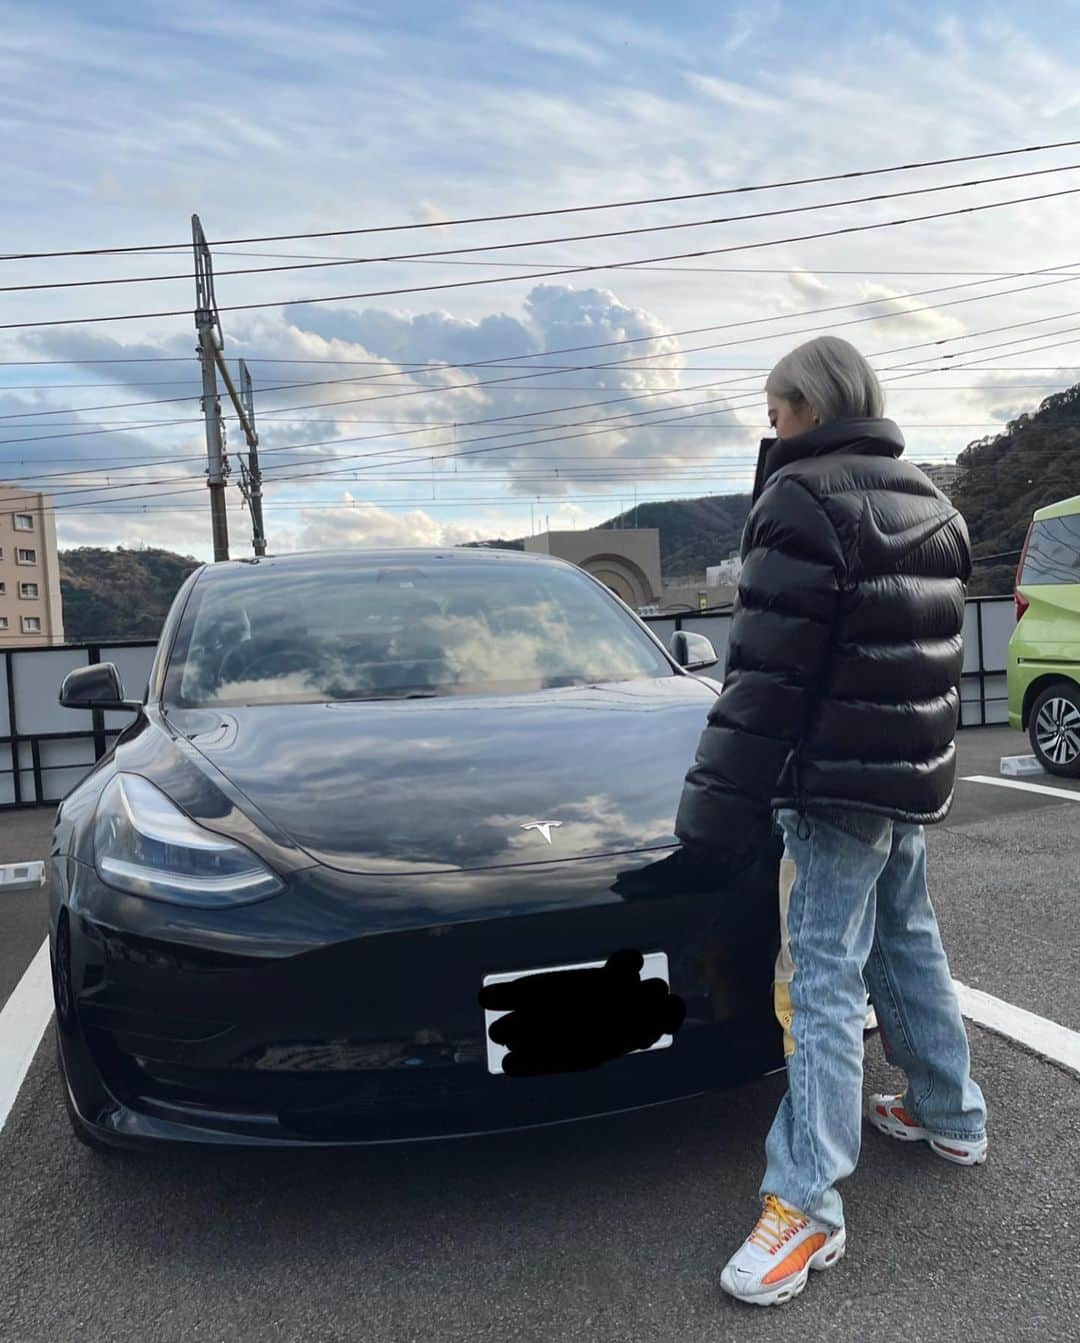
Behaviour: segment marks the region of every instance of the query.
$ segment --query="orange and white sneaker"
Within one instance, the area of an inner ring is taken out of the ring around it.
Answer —
[[[741,1301],[764,1306],[782,1303],[799,1295],[806,1286],[810,1269],[823,1270],[838,1262],[847,1247],[844,1227],[835,1228],[809,1217],[770,1194],[765,1197],[761,1215],[751,1234],[722,1270],[720,1284],[724,1291]]]
[[[903,1096],[877,1093],[870,1095],[866,1101],[865,1116],[869,1123],[887,1135],[903,1141],[926,1141],[934,1153],[954,1163],[968,1166],[985,1163],[987,1151],[987,1139],[968,1140],[933,1134],[916,1122],[903,1106]]]

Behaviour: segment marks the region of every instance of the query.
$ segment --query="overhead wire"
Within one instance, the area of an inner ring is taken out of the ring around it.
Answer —
[[[452,452],[436,455],[424,451],[423,457],[432,461],[471,456],[496,451],[507,451],[515,448],[538,446],[549,441],[564,442],[611,432],[611,425],[603,425],[589,429],[585,433],[567,435],[561,434],[547,440],[533,440],[522,442],[506,443],[463,451],[459,449]],[[308,471],[301,477],[278,477],[279,482],[298,479],[308,480],[327,477],[340,478],[340,459],[335,464],[320,471]],[[386,466],[386,461],[352,468],[351,477],[356,478],[361,470],[379,469]],[[387,457],[394,450],[379,450],[373,453],[356,454],[353,460],[367,458],[372,456]],[[140,488],[149,482],[140,481],[107,488]],[[474,441],[485,443],[492,438],[506,438],[505,434],[481,436]],[[176,478],[166,478],[153,483],[165,485],[177,484]],[[297,463],[281,463],[281,470],[295,470]],[[187,492],[187,487],[182,487],[179,491],[171,490],[170,495]],[[647,428],[651,426],[647,423],[623,428]],[[127,503],[146,496],[127,496]],[[57,505],[57,507],[81,507],[83,504]],[[595,426],[595,421],[583,421],[579,423]],[[79,489],[78,493],[99,492]],[[694,418],[691,416],[682,416],[677,418]],[[292,451],[296,448],[290,446],[287,450]],[[324,459],[313,459],[318,463]],[[159,491],[152,497],[159,497]],[[269,470],[275,469],[272,465]]]
[[[589,401],[557,408],[556,412],[577,409],[595,409],[601,406],[651,398],[657,395],[678,394],[714,387],[750,381],[744,377],[719,382],[693,384],[685,388],[642,392],[615,398],[611,398],[604,402]],[[401,437],[402,433],[411,435],[429,432],[437,428],[458,428],[487,423],[504,422],[509,419],[522,419],[553,412],[551,407],[544,410],[529,412],[519,412],[512,415],[483,417],[474,421],[448,422],[442,425],[426,424],[388,437]],[[268,452],[283,451],[294,451],[299,449],[355,442],[375,441],[389,436],[381,434],[359,436],[339,437],[331,439],[316,440],[301,444],[292,444],[263,450]],[[874,358],[899,351],[907,351],[916,348],[936,347],[944,342],[940,339],[873,353],[870,357]],[[69,435],[41,435],[28,440],[20,439],[0,440],[0,444],[5,443],[36,443],[48,438],[63,438]],[[386,449],[376,455],[384,455],[397,451],[425,451],[407,447],[403,449]],[[951,338],[943,338],[947,341],[969,339],[981,333],[965,333],[964,335]],[[716,398],[698,404],[707,405],[720,410],[724,408],[715,404]],[[634,414],[663,413],[663,408],[655,412],[649,408],[641,412],[630,412]],[[1037,346],[1032,352],[1046,348],[1053,348],[1055,343],[1050,346]],[[1040,336],[1022,338],[1023,340],[1040,339]],[[988,328],[987,331],[999,330],[1008,328]],[[1022,343],[1019,341],[1005,343],[1013,345]],[[917,372],[932,372],[936,370],[917,370]],[[603,423],[603,421],[587,421],[591,423]],[[948,367],[964,367],[961,365],[951,365]],[[626,419],[625,415],[614,418]],[[200,454],[195,459],[202,460]],[[899,369],[907,365],[898,365]],[[1037,319],[1037,324],[1044,319]],[[1015,353],[1026,353],[1022,350]]]
[[[661,394],[676,392],[684,392],[696,390],[700,386],[708,386],[708,384],[701,384],[681,389],[660,389]],[[1013,329],[1014,325],[1036,325],[1054,319],[1051,317],[1043,319],[1035,319],[1033,323],[1015,324],[1011,324],[1006,328],[990,328],[989,330]],[[897,350],[906,350],[920,347],[924,348],[928,345],[938,345],[945,342],[941,341],[933,342],[922,342],[914,346],[896,347]],[[315,445],[308,444],[306,445],[285,445],[281,448],[276,450],[285,451],[295,451],[303,447]],[[629,363],[641,363],[644,357],[638,356],[632,360],[615,361],[622,364]],[[520,443],[508,443],[503,446],[507,449],[511,449],[517,447],[527,446],[527,443]],[[946,339],[969,339],[974,335],[979,333],[966,333],[965,335]],[[1029,340],[1033,337],[1027,337],[1020,340],[1000,343],[1002,344],[1015,345],[1022,343],[1022,340]],[[425,432],[430,430],[434,426],[419,426],[415,432]],[[454,390],[454,388],[449,389],[441,387],[430,389],[422,389],[440,392],[444,392],[447,390]],[[644,338],[647,339],[663,339],[673,333],[662,333],[659,337]],[[371,455],[386,457],[388,450],[384,450],[375,454],[366,454]],[[593,402],[584,403],[586,408],[595,408],[597,403]],[[609,428],[601,424],[599,432],[610,432]],[[650,423],[658,427],[665,421],[655,420]],[[136,483],[132,482],[124,486],[116,487],[118,488],[132,488]],[[593,420],[579,422],[589,424],[595,426],[598,422]],[[906,310],[895,315],[909,315],[912,310]],[[634,400],[639,398],[635,396],[620,398],[622,400]],[[518,434],[529,431],[517,430],[506,432]],[[994,297],[998,295],[981,295],[975,297],[978,298]],[[322,402],[313,404],[318,407],[324,407],[327,403]],[[428,455],[424,449],[416,449],[425,457]],[[643,413],[663,413],[662,408],[657,411],[647,411]],[[1025,286],[1021,288],[1040,288],[1045,286],[1039,285],[1037,286]],[[962,352],[957,352],[957,358],[965,353],[969,354],[974,352]],[[651,427],[649,422],[638,427],[646,428]],[[718,408],[714,405],[710,407],[710,414]],[[550,414],[552,409],[548,408],[547,410],[539,413]],[[920,362],[925,362],[932,356],[925,356]],[[382,399],[380,398],[357,398],[361,400]],[[918,374],[934,370],[917,370]],[[331,442],[341,443],[343,440],[331,440]],[[610,363],[599,367],[612,367]],[[510,417],[491,417],[493,419],[508,418]],[[35,442],[40,441],[39,439],[33,439],[29,442]],[[284,410],[296,409],[293,407],[287,407]],[[536,426],[537,430],[547,426]],[[627,418],[625,416],[615,417],[621,419]],[[686,416],[682,418],[690,419],[694,417]],[[569,437],[580,437],[580,435],[566,436]],[[1041,346],[1039,348],[1051,348],[1053,347]],[[1028,351],[1017,351],[1017,353],[1025,353]],[[505,434],[495,435],[501,437],[505,437]],[[574,426],[556,426],[560,428]],[[498,381],[513,381],[511,380],[495,380]],[[1060,275],[1055,283],[1060,281]],[[857,306],[855,305],[840,305],[843,306]],[[968,301],[974,300],[961,300],[961,302]],[[708,426],[695,426],[701,428]],[[939,305],[942,306],[952,306],[950,305]],[[638,371],[648,371],[646,370],[635,370]],[[781,333],[786,335],[791,333]],[[486,436],[490,438],[496,436]],[[875,320],[872,318],[866,320]],[[778,333],[769,333],[773,335]],[[912,363],[917,361],[908,361]],[[978,426],[969,426],[973,428]],[[1039,272],[1030,272],[1033,273],[1041,273]],[[1042,333],[1045,334],[1053,334],[1051,333]],[[370,436],[373,437],[381,437],[379,436]],[[515,380],[520,382],[520,379]]]
[[[975,282],[892,296],[887,301],[877,298],[850,303],[682,330],[574,347],[563,347],[546,353],[553,355],[612,348],[649,341],[665,340],[827,314],[833,312],[880,305],[883,301],[898,302],[931,294],[971,288],[986,282]],[[594,363],[548,366],[544,371],[468,382],[411,388],[402,392],[369,397],[349,398],[340,402],[318,402],[260,411],[260,419],[288,410],[306,409],[415,396],[511,383],[537,382],[557,371],[585,372],[640,365],[652,356],[646,354]],[[944,302],[871,314],[831,325],[839,329],[874,321],[891,320],[997,298],[1035,291],[1073,282],[1072,278],[1055,275],[1057,267],[1021,272],[1015,279],[1031,275],[1053,275],[1054,279]],[[115,409],[132,409],[150,405],[167,404],[202,399],[197,392],[187,396],[58,408],[31,412],[10,412],[0,416],[0,420],[37,418],[51,415]],[[281,390],[362,382],[378,382],[418,371],[431,371],[431,365],[414,366],[406,364],[370,378],[339,378],[320,380],[304,380],[274,385],[258,389],[262,395]],[[736,341],[711,342],[681,351],[685,354],[813,333],[819,328],[812,327],[786,331],[770,332]],[[437,365],[436,370],[520,366],[531,356],[505,356],[500,360],[476,360]],[[1080,309],[1031,320],[1030,325],[1080,314]],[[924,347],[926,341],[907,347],[899,347],[889,353]],[[987,329],[982,335],[1023,324],[1011,323],[1004,327]]]
[[[604,240],[747,222],[808,213],[978,187],[1078,170],[1080,162],[991,177],[908,189],[865,196],[699,220],[679,221],[547,238],[520,240],[356,258],[336,258],[259,267],[215,270],[215,277],[274,273],[363,265],[457,258],[482,252],[500,252],[525,248]],[[193,270],[180,273],[111,277],[0,286],[0,293],[9,293],[153,283],[194,279]]]
[[[286,306],[293,307],[417,293],[427,293],[583,273],[598,270],[617,270],[629,265],[711,256],[860,233],[976,213],[1079,194],[1080,186],[1052,192],[912,216],[750,243],[732,244],[728,246],[599,265],[580,265],[539,272],[524,271],[517,274],[328,295],[306,298],[284,298],[237,304],[217,305],[216,312],[254,311]],[[189,315],[189,308],[181,308],[69,318],[54,318],[20,322],[0,323],[0,330],[16,330],[146,320]]]
[[[556,207],[444,220],[411,221],[389,225],[219,239],[211,244],[221,246],[327,237],[354,236],[375,233],[451,227],[610,209],[618,209],[758,192],[901,172],[1041,152],[1080,145],[1079,139],[892,165],[885,167],[733,187],[715,188],[703,191],[563,207]],[[189,240],[174,244],[148,244],[54,251],[29,251],[0,254],[0,260],[130,254],[149,250],[166,251],[190,247]]]

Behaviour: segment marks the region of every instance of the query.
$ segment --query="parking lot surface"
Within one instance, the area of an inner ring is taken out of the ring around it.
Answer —
[[[732,1302],[718,1290],[718,1270],[755,1221],[764,1136],[784,1088],[781,1075],[681,1103],[573,1125],[447,1142],[333,1151],[181,1151],[96,1155],[75,1144],[64,1117],[48,1033],[0,1135],[0,1340],[85,1340],[567,1340],[871,1339],[1075,1341],[1080,1334],[1080,1229],[1072,1183],[1080,1161],[1080,1080],[1072,1071],[971,1024],[973,1067],[990,1107],[988,1164],[967,1170],[867,1131],[859,1168],[843,1187],[849,1236],[847,1257],[790,1305],[766,1311]],[[1077,800],[965,781],[964,775],[997,776],[1000,757],[1028,750],[1021,735],[995,727],[962,732],[956,806],[947,823],[928,831],[932,891],[956,979],[1080,1031],[1080,986],[1076,983],[1076,856],[1080,851],[1080,784],[1042,778],[1017,780],[1074,791]],[[0,1005],[18,981],[45,933],[44,896],[0,896]],[[0,861],[45,857],[49,848],[47,813],[0,816]],[[873,1037],[867,1047],[867,1085],[875,1090],[900,1087]]]

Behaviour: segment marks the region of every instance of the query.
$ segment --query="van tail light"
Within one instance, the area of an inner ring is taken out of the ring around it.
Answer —
[[[1017,623],[1029,608],[1029,601],[1021,594],[1019,587],[1028,548],[1034,528],[1033,520],[1027,531],[1017,567],[1014,588],[1014,599]]]

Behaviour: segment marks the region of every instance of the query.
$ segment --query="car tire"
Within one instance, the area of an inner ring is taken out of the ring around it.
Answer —
[[[1041,692],[1032,706],[1028,726],[1029,738],[1034,754],[1047,772],[1060,776],[1074,778],[1080,777],[1080,688],[1071,682],[1061,681],[1049,686]]]

